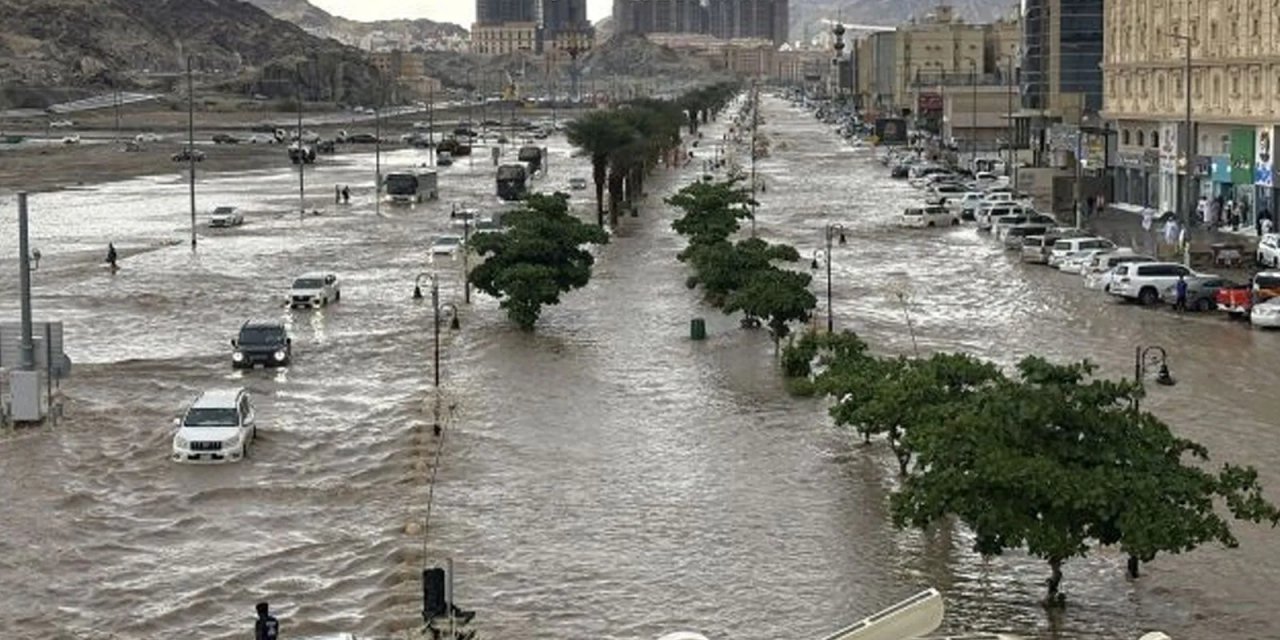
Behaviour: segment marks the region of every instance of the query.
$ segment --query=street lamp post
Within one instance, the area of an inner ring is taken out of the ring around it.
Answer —
[[[1177,383],[1170,374],[1167,364],[1167,351],[1161,346],[1139,346],[1135,347],[1134,370],[1134,380],[1140,390],[1144,389],[1144,378],[1151,369],[1156,368],[1156,383],[1163,386],[1172,386]],[[1140,409],[1139,398],[1135,395],[1132,405],[1135,412]]]
[[[1167,37],[1181,41],[1184,46],[1184,94],[1185,98],[1184,129],[1185,142],[1183,146],[1185,174],[1183,189],[1180,193],[1181,202],[1178,210],[1182,228],[1186,229],[1190,221],[1190,209],[1194,200],[1192,185],[1193,149],[1196,145],[1196,138],[1193,134],[1191,89],[1192,77],[1192,47],[1194,40],[1190,35],[1171,33],[1165,33]],[[1184,258],[1189,259],[1185,252],[1184,246]]]
[[[439,299],[439,288],[437,276],[433,273],[419,273],[415,280],[414,299],[422,299],[421,281],[425,278],[430,281],[433,318],[433,358],[434,386],[438,391],[440,384],[440,313],[443,308],[450,313],[450,330],[458,330],[460,326],[457,306],[451,303],[441,303]]]
[[[825,249],[815,251],[810,267],[815,271],[818,267],[818,255],[822,253],[826,264],[826,292],[827,326],[828,333],[832,333],[834,328],[834,314],[832,304],[832,248],[833,238],[838,238],[839,245],[843,246],[847,243],[844,227],[836,222],[825,226],[824,233]]]
[[[194,98],[192,74],[192,55],[187,55],[186,60],[186,66],[188,101],[188,139],[187,154],[189,174],[189,187],[191,230],[190,242],[192,251],[197,250],[196,223],[195,169],[194,126]],[[117,108],[117,120],[118,118],[118,106]]]
[[[969,61],[971,70],[972,98],[970,143],[971,145],[971,165],[970,169],[976,172],[977,136],[978,87],[978,73],[976,60],[970,57]]]
[[[469,305],[471,302],[471,285],[469,279],[469,240],[472,212],[468,212],[464,210],[463,223],[464,234],[462,247],[463,263],[464,297],[464,303]],[[458,213],[456,202],[452,207],[451,216],[451,220],[456,220]]]

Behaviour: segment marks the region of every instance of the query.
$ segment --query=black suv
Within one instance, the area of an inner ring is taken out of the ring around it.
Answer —
[[[235,350],[232,355],[233,368],[252,368],[259,363],[265,367],[286,366],[291,362],[291,340],[283,323],[276,321],[248,321],[242,325],[238,338],[231,340],[231,344]]]

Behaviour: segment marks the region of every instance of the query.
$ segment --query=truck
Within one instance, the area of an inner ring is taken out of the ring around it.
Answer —
[[[1258,273],[1247,283],[1240,286],[1219,288],[1215,293],[1215,301],[1219,310],[1223,311],[1234,317],[1248,318],[1253,306],[1280,295],[1280,272],[1271,271]]]
[[[422,203],[427,199],[438,199],[438,176],[435,170],[418,169],[410,171],[400,171],[388,173],[384,180],[385,188],[390,202],[397,204],[409,204]]]
[[[543,161],[543,151],[541,147],[530,145],[520,147],[517,157],[519,161],[526,164],[530,173],[533,174],[538,172],[542,169]]]
[[[498,167],[496,176],[497,194],[503,200],[510,201],[523,199],[527,193],[527,183],[528,173],[524,164],[505,164]]]

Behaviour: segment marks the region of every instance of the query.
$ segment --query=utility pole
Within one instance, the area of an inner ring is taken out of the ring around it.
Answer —
[[[113,94],[114,98],[115,124],[115,137],[114,142],[118,143],[120,139],[120,126],[121,122],[120,113],[120,93],[118,89],[116,89]]]
[[[1014,136],[1015,136],[1013,115],[1013,85],[1014,81],[1013,56],[1010,55],[1008,65],[1008,71],[1006,80],[1007,86],[1007,139],[1006,143],[1007,151],[1007,159],[1005,169],[1005,175],[1011,179],[1012,176],[1014,156]]]
[[[297,154],[299,170],[299,188],[300,220],[305,218],[305,173],[306,157],[302,143],[302,113],[303,105],[302,88],[301,63],[295,63],[295,87],[297,103]]]
[[[21,370],[33,371],[35,367],[32,318],[30,253],[28,227],[28,193],[19,191],[18,199],[19,262],[21,331],[20,356]]]
[[[434,87],[429,85],[428,106],[428,147],[432,166],[436,165],[436,148],[434,140]]]
[[[189,184],[191,231],[191,248],[194,253],[197,247],[196,224],[195,165],[194,130],[194,98],[192,74],[192,55],[187,55],[186,63],[188,98],[188,145],[187,150],[189,170]],[[117,129],[118,127],[118,106],[117,108]]]
[[[977,122],[978,100],[978,72],[976,60],[970,57],[972,89],[971,133],[971,165],[970,169],[976,172],[976,161],[978,137]]]

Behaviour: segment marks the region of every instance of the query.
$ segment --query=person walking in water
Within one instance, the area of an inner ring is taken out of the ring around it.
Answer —
[[[1175,303],[1174,307],[1176,311],[1181,312],[1186,311],[1187,307],[1188,284],[1183,275],[1179,275],[1175,287]]]
[[[113,243],[109,243],[106,259],[106,261],[109,265],[112,271],[118,269],[117,261],[118,259],[118,255]]]
[[[343,204],[349,204],[350,196],[350,191],[348,186],[343,186],[342,191],[342,198]]]
[[[269,606],[267,602],[260,602],[256,604],[257,619],[255,622],[255,640],[278,640],[279,636],[279,623],[277,619],[269,613]]]

